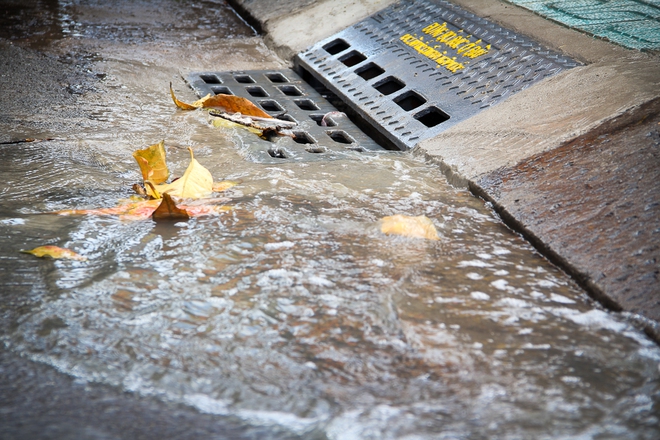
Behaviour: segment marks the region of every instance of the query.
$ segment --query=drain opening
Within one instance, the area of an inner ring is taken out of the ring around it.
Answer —
[[[248,75],[235,75],[234,78],[238,83],[255,83],[255,80],[251,77]]]
[[[310,111],[319,110],[319,107],[311,100],[307,99],[303,99],[301,100],[294,100],[294,102],[300,109]]]
[[[294,137],[293,139],[296,143],[301,144],[315,144],[316,142],[309,134],[303,131],[294,131],[293,133]]]
[[[381,81],[373,85],[374,88],[384,95],[389,95],[398,91],[404,88],[405,84],[401,81],[394,77],[390,76]]]
[[[257,86],[249,86],[251,87],[246,87],[246,91],[252,96],[257,97],[267,97],[269,96],[267,92],[261,87]]]
[[[366,56],[359,52],[355,51],[352,51],[339,59],[342,63],[348,67],[354,66],[362,62],[362,61],[366,60]]]
[[[229,88],[224,86],[212,86],[211,89],[215,95],[222,94],[229,95],[233,95],[233,94]]]
[[[331,55],[335,55],[349,48],[351,46],[347,42],[341,39],[337,39],[323,46],[323,49]]]
[[[416,119],[429,128],[434,127],[450,119],[450,116],[441,110],[435,107],[430,107],[414,115],[415,120]]]
[[[263,100],[265,101],[260,101],[259,103],[264,110],[271,112],[282,111],[284,110],[282,106],[274,100]]]
[[[222,84],[222,81],[215,75],[200,75],[200,78],[207,84]]]
[[[327,133],[330,138],[334,141],[338,143],[347,144],[351,144],[355,143],[354,139],[345,132],[340,130],[336,130],[332,131],[328,131]]]
[[[279,149],[269,149],[268,152],[269,156],[273,157],[274,158],[286,159],[287,157],[283,150]]]
[[[276,118],[281,120],[286,121],[292,122],[298,124],[298,121],[295,119],[290,115],[286,114],[284,114],[276,116]]]
[[[284,95],[289,96],[301,96],[304,94],[295,86],[287,85],[285,86],[280,86],[278,87],[279,89]]]
[[[370,80],[380,75],[386,71],[374,63],[368,63],[368,64],[356,70],[356,74],[357,74],[365,80]]]
[[[332,118],[324,115],[322,114],[311,114],[309,115],[310,119],[314,120],[318,126],[323,126],[322,122],[325,116],[325,126],[329,127],[333,127],[338,125]]]
[[[406,111],[412,110],[422,105],[426,102],[425,98],[413,91],[409,91],[394,99],[394,102]]]
[[[290,81],[283,75],[284,74],[279,73],[268,73],[264,75],[272,82],[275,83],[286,83]]]

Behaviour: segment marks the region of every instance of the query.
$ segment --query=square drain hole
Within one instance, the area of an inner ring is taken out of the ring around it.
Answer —
[[[339,59],[342,63],[348,67],[354,66],[360,63],[365,60],[366,60],[366,56],[361,53],[357,51],[350,51],[347,55],[343,56]]]
[[[269,96],[267,92],[261,87],[257,86],[249,86],[251,87],[246,87],[246,91],[252,96],[257,97],[267,97]]]
[[[277,72],[276,72],[274,73],[266,73],[265,76],[273,83],[286,83],[290,81],[282,74]]]
[[[299,100],[294,100],[294,102],[299,108],[303,110],[310,111],[319,110],[319,108],[312,100],[308,99],[303,99]]]
[[[279,89],[284,95],[289,96],[302,96],[303,94],[296,86],[290,85],[286,85],[284,86],[280,86],[278,87]]]
[[[273,100],[263,100],[265,101],[260,101],[259,103],[263,109],[269,112],[272,112],[283,111],[284,109],[280,104]]]
[[[368,63],[368,64],[356,70],[356,72],[359,76],[368,81],[384,73],[386,71],[374,63]]]
[[[384,95],[389,95],[398,91],[404,88],[405,84],[397,78],[390,76],[381,81],[373,85],[374,88]]]
[[[235,75],[234,78],[238,83],[255,83],[255,81],[251,76],[247,75]]]
[[[200,78],[207,84],[222,84],[222,82],[216,75],[208,74],[206,75],[200,75]]]
[[[355,143],[355,140],[347,133],[341,130],[333,130],[335,131],[331,131],[327,132],[328,136],[334,141],[338,143],[347,144],[351,144]]]
[[[322,123],[325,116],[325,126],[329,127],[333,127],[338,125],[332,118],[323,114],[311,114],[309,115],[310,119],[314,120],[318,126],[323,126]]]
[[[285,159],[288,157],[287,156],[283,150],[279,149],[269,149],[267,152],[270,157],[275,158],[281,159]]]
[[[310,146],[304,149],[309,153],[318,154],[327,152],[327,150],[325,147],[321,146]]]
[[[290,115],[286,114],[281,114],[283,115],[279,115],[275,118],[285,121],[292,122],[297,124],[298,122],[297,120]]]
[[[421,106],[426,102],[426,99],[417,93],[413,91],[409,91],[394,99],[394,102],[407,112]]]
[[[416,119],[429,128],[434,127],[450,119],[450,116],[441,110],[435,107],[430,107],[414,115],[415,120]]]
[[[229,95],[233,95],[233,94],[229,88],[224,86],[212,86],[211,89],[215,95],[222,94]]]
[[[294,138],[293,139],[296,143],[301,144],[315,144],[316,142],[309,134],[303,131],[293,131]]]
[[[337,39],[323,46],[323,49],[331,55],[335,55],[348,49],[351,46],[347,42],[341,39]]]

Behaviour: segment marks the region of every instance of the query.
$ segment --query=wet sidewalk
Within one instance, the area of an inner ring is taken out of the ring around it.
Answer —
[[[584,18],[578,23],[586,32],[566,28],[576,22],[557,23],[505,2],[460,0],[453,3],[583,63],[534,86],[420,144],[415,151],[441,167],[452,183],[466,187],[490,202],[510,226],[523,233],[545,255],[569,273],[595,298],[610,308],[629,312],[658,337],[660,309],[660,154],[658,115],[660,111],[660,60],[656,52],[643,52],[610,43],[586,33],[590,31],[636,47],[632,38],[614,38],[628,31],[640,33],[638,40],[645,49],[660,35],[644,23],[657,23],[658,7],[633,5],[583,5],[579,12],[593,16],[592,24]],[[235,0],[234,4],[257,26],[266,33],[265,41],[285,59],[394,3],[390,1],[330,2],[289,1],[272,8],[265,1]],[[542,2],[516,2],[543,12]],[[551,19],[560,20],[570,16],[569,12],[556,10]],[[606,11],[612,26],[594,26],[602,21]],[[646,15],[631,25],[630,14],[638,18],[642,12]],[[564,4],[571,12],[576,6]]]

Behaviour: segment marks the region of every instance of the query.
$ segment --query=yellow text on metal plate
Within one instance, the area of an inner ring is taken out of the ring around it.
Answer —
[[[470,61],[489,53],[491,49],[491,44],[483,45],[482,40],[472,41],[472,35],[463,36],[464,32],[462,29],[455,31],[449,29],[446,22],[442,24],[436,22],[422,29],[422,32],[430,37],[429,41],[424,41],[425,36],[419,37],[410,34],[406,34],[400,37],[401,42],[414,49],[419,53],[437,63],[438,67],[442,66],[453,73],[463,70]],[[456,56],[451,57],[447,55],[447,50],[442,51],[442,49],[449,49],[456,53]]]

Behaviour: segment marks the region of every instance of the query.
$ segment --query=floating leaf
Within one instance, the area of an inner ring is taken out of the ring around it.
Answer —
[[[81,261],[85,261],[88,259],[85,257],[80,255],[73,251],[69,249],[59,247],[57,246],[48,245],[44,246],[37,247],[31,250],[21,250],[21,252],[30,254],[34,255],[38,257],[50,257],[54,259],[71,259]]]
[[[381,233],[400,235],[410,237],[424,238],[432,240],[439,240],[437,232],[431,220],[425,216],[414,217],[401,215],[396,215],[392,216],[387,216],[381,219]]]
[[[163,140],[157,144],[152,145],[144,149],[135,151],[133,155],[141,169],[143,180],[148,180],[157,185],[166,182],[169,176],[169,172],[166,161],[166,157]]]
[[[54,212],[60,215],[98,215],[102,216],[111,215],[116,215],[123,220],[143,220],[152,217],[155,211],[162,203],[162,199],[155,199],[153,200],[145,200],[138,202],[131,201],[123,203],[116,207],[111,208],[80,210],[65,210]],[[198,205],[193,203],[186,204],[176,204],[178,208],[183,210],[191,217],[217,214],[231,209],[231,207],[210,204]],[[226,198],[218,199],[203,200],[206,202],[224,202],[230,199]]]
[[[273,117],[259,108],[246,98],[233,95],[220,94],[212,96],[210,94],[190,104],[188,104],[177,99],[172,88],[172,83],[170,83],[170,93],[175,104],[180,108],[184,110],[193,110],[199,108],[219,108],[228,113],[240,113],[246,116],[252,116],[271,119],[275,119]]]
[[[190,147],[191,161],[182,177],[169,184],[163,184],[157,185],[147,179],[145,182],[147,193],[154,198],[161,198],[163,193],[167,193],[175,197],[196,199],[210,196],[213,190],[213,179],[211,173],[198,162],[194,157],[193,151]]]
[[[153,211],[152,218],[155,220],[186,220],[190,218],[190,216],[185,209],[177,207],[176,203],[168,193],[164,193],[160,204],[154,212]]]

